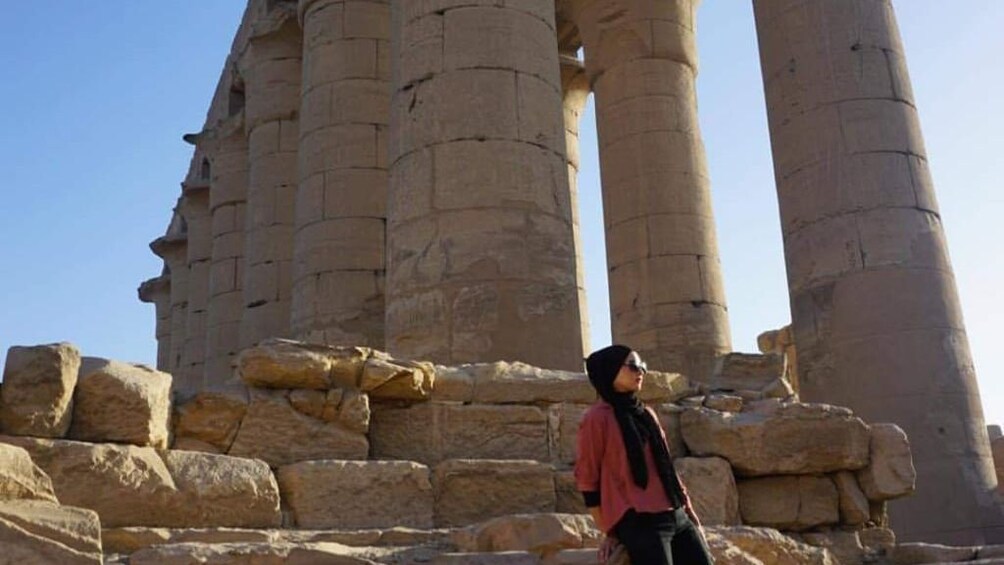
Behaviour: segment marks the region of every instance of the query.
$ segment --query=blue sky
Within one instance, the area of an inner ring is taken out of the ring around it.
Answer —
[[[161,266],[146,244],[163,232],[192,152],[180,137],[200,127],[243,8],[243,0],[175,0],[167,2],[124,0],[40,0],[5,4],[0,21],[0,172],[0,347],[66,340],[74,342],[87,354],[151,363],[155,360],[153,308],[136,299],[137,283],[158,273]],[[1004,209],[1004,110],[1004,33],[1004,3],[999,0],[897,0],[896,6],[972,347],[988,422],[1004,423],[1004,356],[998,355],[1002,308],[997,295],[1004,286],[1004,222],[997,217]],[[704,0],[699,12],[700,114],[710,164],[714,201],[735,349],[752,352],[756,334],[789,321],[780,233],[750,0]],[[589,111],[583,124],[581,198],[593,346],[609,343],[598,173],[593,116]]]

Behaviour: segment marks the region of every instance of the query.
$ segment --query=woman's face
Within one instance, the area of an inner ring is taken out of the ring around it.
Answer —
[[[631,352],[620,369],[613,382],[613,387],[616,392],[624,393],[637,392],[641,390],[645,374],[647,370],[639,355],[635,352]]]

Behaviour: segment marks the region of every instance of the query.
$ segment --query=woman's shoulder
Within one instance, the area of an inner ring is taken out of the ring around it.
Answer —
[[[587,409],[583,416],[582,421],[603,421],[615,417],[613,407],[609,404],[601,400],[599,400]]]

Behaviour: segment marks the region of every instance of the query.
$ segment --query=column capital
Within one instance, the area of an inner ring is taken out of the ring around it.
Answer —
[[[147,303],[155,303],[161,298],[166,298],[170,296],[171,278],[169,274],[165,274],[152,278],[142,282],[137,290],[140,301]]]

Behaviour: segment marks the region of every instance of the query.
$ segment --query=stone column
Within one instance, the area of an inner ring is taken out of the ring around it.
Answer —
[[[297,176],[298,115],[300,94],[301,54],[301,35],[293,13],[279,14],[270,26],[257,29],[240,61],[246,96],[245,116],[249,150],[249,181],[246,205],[244,308],[240,331],[240,345],[243,349],[269,337],[286,337],[289,333],[289,326],[293,247],[294,205]]]
[[[697,62],[695,31],[696,0],[584,0],[573,5],[571,15],[578,26],[585,51],[585,66],[595,93],[606,238],[613,340],[636,348],[656,369],[678,371],[698,379],[710,375],[717,357],[732,350],[712,209],[706,158],[698,124],[695,85]]]
[[[196,177],[183,183],[183,195],[180,202],[180,209],[187,226],[187,307],[180,375],[175,375],[174,390],[182,399],[192,395],[204,389],[203,379],[205,358],[206,326],[208,308],[210,264],[212,245],[211,218],[209,211],[209,180]]]
[[[384,347],[384,297],[386,209],[388,174],[386,143],[390,111],[389,54],[390,9],[387,0],[300,0],[299,6],[304,33],[304,67],[301,106],[299,161],[291,327],[295,337],[327,344]]]
[[[212,218],[212,246],[206,338],[205,390],[219,391],[242,388],[239,381],[234,381],[232,363],[240,349],[239,335],[243,309],[243,297],[245,218],[245,207],[248,183],[248,143],[244,134],[242,116],[238,114],[218,127],[213,133],[216,150],[212,164],[209,197],[209,205]]]
[[[387,346],[396,355],[451,364],[471,361],[520,360],[540,366],[582,370],[582,315],[578,303],[573,226],[562,115],[562,94],[554,20],[554,1],[532,0],[502,6],[494,0],[472,0],[456,7],[427,2],[393,1],[392,58],[394,67],[390,145],[391,181],[388,211]]]
[[[182,361],[185,341],[188,299],[187,236],[187,228],[180,212],[180,199],[166,234],[150,243],[151,250],[159,257],[164,260],[171,283],[170,288],[170,331],[171,339],[167,363],[163,370],[170,373],[179,380],[184,380]]]
[[[899,539],[967,545],[1004,541],[1004,520],[993,492],[996,481],[967,339],[897,24],[889,0],[844,0],[836,3],[811,0],[754,0],[783,233],[802,398],[847,406],[867,421],[892,421],[908,432],[917,473],[917,493],[890,506],[891,521]]]
[[[165,264],[165,271],[161,276],[144,281],[140,286],[138,290],[139,297],[142,302],[154,304],[156,317],[155,334],[157,342],[157,369],[166,372],[170,372],[171,336],[172,315],[171,310],[171,277]]]
[[[580,121],[591,91],[583,63],[576,57],[574,52],[560,54],[560,62],[566,150],[571,209],[577,285],[579,292],[578,301],[582,319],[582,341],[585,351],[590,351],[590,335],[588,317],[588,306],[585,289],[585,279],[578,196],[578,177],[580,161],[579,144]]]

